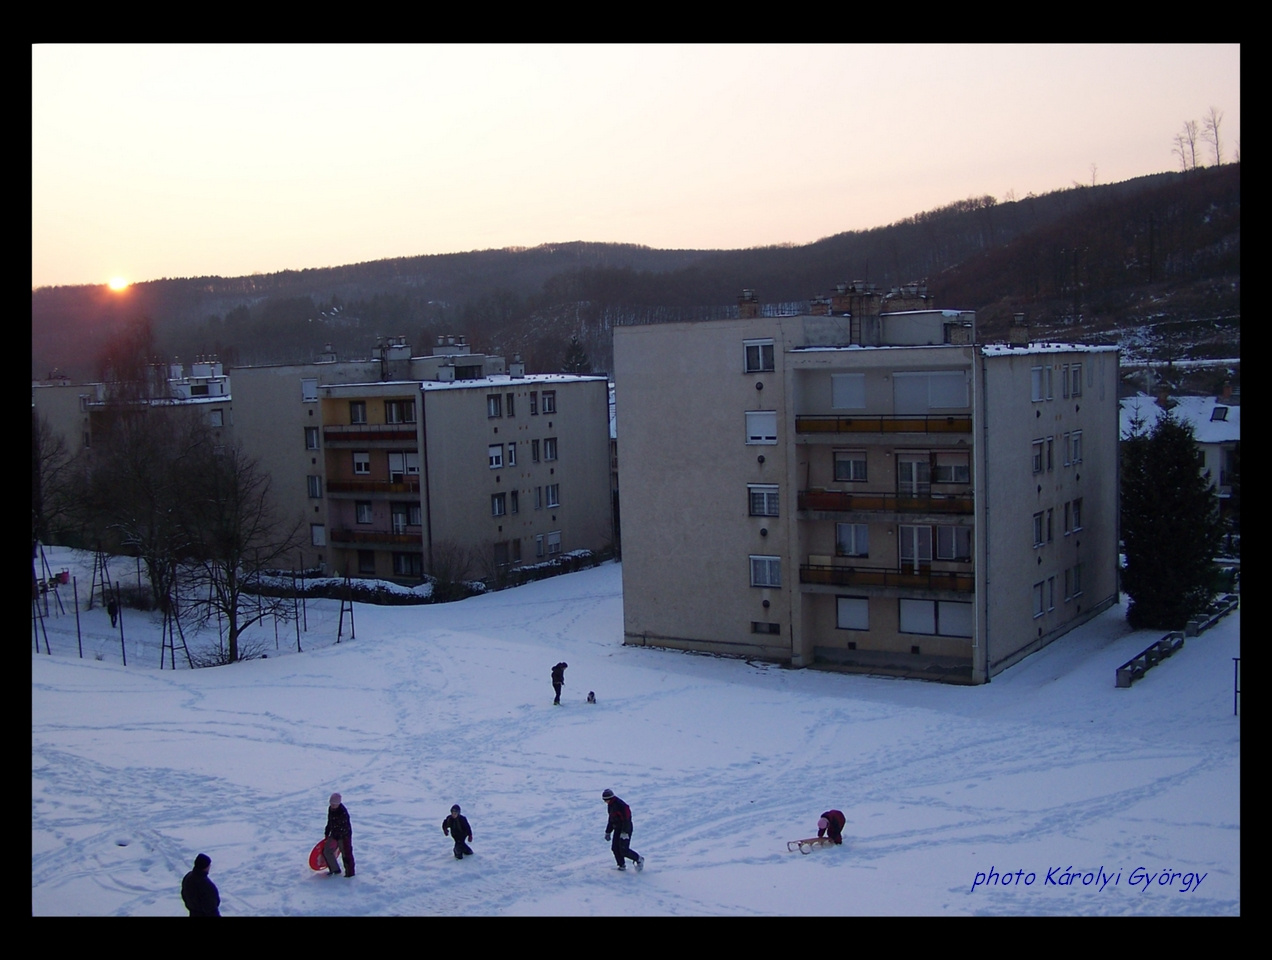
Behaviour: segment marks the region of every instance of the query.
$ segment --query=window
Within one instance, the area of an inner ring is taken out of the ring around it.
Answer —
[[[748,485],[749,516],[768,516],[775,517],[779,516],[779,487],[775,485]]]
[[[560,505],[559,492],[559,484],[546,485],[545,491],[546,495],[546,505],[550,508],[558,507]]]
[[[535,555],[537,558],[541,558],[545,556],[544,542],[544,536],[540,534],[535,536]]]
[[[774,371],[774,340],[770,339],[744,340],[744,372],[749,373]]]
[[[509,505],[511,514],[517,514],[519,511],[519,493],[516,489],[509,491]]]
[[[1066,363],[1061,366],[1062,392],[1062,397],[1067,398],[1070,396],[1070,365]]]
[[[492,516],[501,516],[506,515],[507,511],[506,494],[501,493],[491,495],[491,510]]]
[[[545,414],[553,414],[556,412],[555,397],[555,391],[548,391],[544,390],[542,394],[542,412]]]
[[[503,464],[503,444],[495,444],[488,446],[488,465],[490,469],[495,469],[502,468]]]
[[[542,486],[537,486],[535,489],[535,500],[534,509],[542,509]]]
[[[359,524],[371,524],[373,521],[373,510],[371,502],[359,501],[356,504],[356,522]]]
[[[894,414],[926,414],[935,409],[966,408],[968,404],[968,385],[965,371],[895,372],[892,374]]]
[[[394,575],[404,577],[423,577],[423,554],[413,553],[394,552],[393,559]]]
[[[321,524],[311,524],[311,545],[318,547],[322,547],[326,545],[325,529],[325,525]]]
[[[223,427],[224,423],[224,411],[220,409],[215,409],[209,412],[209,421],[211,426],[215,428]]]
[[[757,634],[780,635],[780,624],[776,623],[751,621],[751,632]]]
[[[928,453],[916,454],[897,453],[898,494],[910,496],[929,496],[931,492],[931,461]]]
[[[938,452],[935,456],[933,482],[942,483],[970,483],[969,455],[965,453],[946,453]]]
[[[322,494],[322,487],[321,476],[315,475],[309,475],[307,478],[308,498],[321,498]]]
[[[831,374],[832,396],[831,405],[833,409],[854,409],[861,410],[866,408],[865,374]]]
[[[1064,575],[1064,599],[1066,602],[1082,594],[1082,568],[1083,564],[1079,563],[1072,567],[1065,570]]]
[[[1082,514],[1083,498],[1076,498],[1072,503],[1072,512],[1073,530],[1076,531],[1083,529]]]
[[[1071,459],[1074,464],[1082,462],[1082,431],[1078,430],[1071,433],[1071,444],[1072,446]]]
[[[357,555],[358,569],[359,573],[363,575],[374,575],[376,571],[375,556],[374,551],[366,550],[359,550]]]
[[[305,447],[308,450],[315,450],[319,449],[319,427],[304,427]]]
[[[532,462],[540,462],[540,442],[537,438],[531,441]]]
[[[1039,439],[1032,442],[1032,454],[1031,458],[1032,466],[1032,473],[1037,474],[1043,472],[1045,462],[1044,459],[1044,450],[1045,440]]]
[[[530,391],[529,396],[529,411],[530,415],[538,415],[538,391]]]
[[[209,385],[206,383],[195,383],[190,385],[190,396],[206,396],[210,395]]]
[[[552,461],[556,460],[558,455],[557,442],[557,438],[545,438],[543,442],[543,457],[545,461]]]
[[[860,630],[864,631],[869,629],[869,602],[867,598],[845,597],[836,597],[837,629]]]
[[[1070,369],[1071,375],[1071,383],[1069,395],[1073,397],[1078,397],[1082,395],[1082,363],[1076,363],[1071,365]]]
[[[902,567],[909,566],[917,573],[920,566],[926,564],[930,565],[932,558],[932,528],[927,525],[898,525],[899,551]]]
[[[497,394],[487,395],[487,412],[488,418],[497,418],[502,416],[501,400],[501,396]]]
[[[385,415],[386,423],[394,424],[399,423],[415,423],[415,404],[413,400],[385,400]]]
[[[1054,610],[1055,576],[1047,577],[1045,592],[1045,598],[1046,608],[1048,612]]]
[[[350,401],[349,406],[351,424],[367,424],[366,405],[365,401]]]
[[[1069,536],[1072,530],[1071,521],[1071,502],[1066,502],[1064,506],[1064,512],[1063,527],[1065,536]]]
[[[937,527],[937,545],[936,558],[940,560],[961,561],[970,561],[972,554],[972,528],[965,526],[942,525]]]
[[[836,552],[837,556],[856,557],[865,557],[869,556],[868,537],[868,524],[836,523]]]
[[[371,474],[370,457],[369,452],[361,451],[357,451],[352,453],[353,463],[353,471],[355,475],[367,475]]]
[[[773,556],[750,556],[751,586],[762,587],[781,587],[780,572],[780,558]]]
[[[867,459],[865,451],[857,451],[837,450],[833,452],[834,462],[834,480],[838,482],[863,482],[867,480]]]
[[[391,528],[393,533],[398,534],[405,534],[410,521],[411,504],[403,503],[393,503],[391,506]]]
[[[317,388],[317,378],[302,378],[301,384],[302,386],[302,402],[309,402],[317,401],[318,397]]]
[[[1053,470],[1054,442],[1054,437],[1046,437],[1046,470],[1049,472]]]
[[[1042,616],[1045,612],[1045,581],[1039,581],[1033,585],[1033,616],[1035,619]]]
[[[505,395],[506,416],[510,417],[514,417],[514,408],[515,394],[510,392]]]
[[[899,630],[903,633],[910,633],[962,637],[973,636],[972,626],[973,604],[965,602],[900,599],[899,604]]]
[[[547,533],[547,546],[549,555],[558,554],[561,552],[561,531],[556,531]]]
[[[745,413],[746,423],[746,441],[747,445],[756,444],[777,444],[777,411],[749,411]]]
[[[507,446],[507,465],[510,467],[516,466],[516,443],[509,443]]]
[[[388,455],[389,479],[391,483],[403,483],[408,476],[419,476],[419,454],[415,451],[390,451]]]
[[[1034,402],[1052,399],[1052,368],[1048,366],[1036,366],[1031,368],[1031,398]]]
[[[1046,510],[1033,514],[1033,526],[1034,546],[1038,547],[1053,541],[1053,509]]]

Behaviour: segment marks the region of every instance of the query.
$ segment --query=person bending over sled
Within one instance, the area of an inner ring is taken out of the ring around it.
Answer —
[[[830,810],[823,813],[819,819],[817,836],[820,838],[828,835],[830,840],[837,845],[842,845],[842,832],[846,822],[845,815],[839,810]]]

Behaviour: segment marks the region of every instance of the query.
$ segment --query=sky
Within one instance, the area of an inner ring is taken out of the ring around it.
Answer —
[[[970,196],[1021,197],[1090,182],[1109,183],[1180,167],[1171,148],[1184,123],[1219,109],[1225,162],[1235,158],[1240,142],[1240,45],[437,45],[44,45],[32,46],[32,286],[276,272],[407,256],[574,241],[633,243],[658,248],[735,248],[811,242],[840,232],[876,227]]]
[[[32,653],[32,915],[182,916],[179,887],[198,852],[209,854],[224,916],[698,916],[1241,915],[1240,727],[1233,704],[1234,658],[1240,656],[1240,610],[1230,614],[1124,690],[1114,686],[1115,670],[1161,636],[1131,629],[1116,606],[980,686],[970,687],[782,668],[776,665],[623,645],[621,566],[613,563],[446,605],[355,607],[353,638],[336,601],[308,601],[299,654],[294,623],[270,624],[245,639],[269,657],[203,670],[159,669],[160,623],[139,611],[123,610],[128,666],[100,603],[76,617],[70,595],[87,598],[93,555],[49,548],[49,570],[69,572],[62,612],[50,604],[48,650]],[[355,878],[311,871],[307,853],[322,836],[330,793],[340,792],[352,819]],[[605,788],[613,789],[633,811],[632,848],[646,860],[644,872],[617,872],[605,836]],[[787,843],[816,835],[816,819],[831,808],[846,814],[843,845],[801,854]],[[440,826],[454,802],[472,823],[474,856],[457,862]],[[551,667],[567,662],[561,707],[552,706]],[[130,586],[134,566],[115,560],[110,575]],[[215,641],[214,631],[186,636],[197,650]]]

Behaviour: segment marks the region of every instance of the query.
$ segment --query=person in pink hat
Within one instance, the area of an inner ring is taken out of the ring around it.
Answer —
[[[819,819],[817,836],[820,838],[828,835],[831,841],[837,845],[842,845],[842,832],[846,822],[846,817],[841,811],[832,809],[823,813]]]

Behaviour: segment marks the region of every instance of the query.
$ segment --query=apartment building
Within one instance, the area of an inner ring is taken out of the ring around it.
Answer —
[[[974,313],[929,309],[919,291],[885,302],[867,287],[842,285],[836,298],[814,301],[810,316],[760,316],[753,294],[745,293],[737,320],[616,327],[614,335],[616,406],[622,439],[624,643],[678,648],[850,671],[979,684],[1117,601],[1117,348],[1031,343],[977,344]]]
[[[312,363],[235,368],[237,436],[271,474],[275,497],[284,509],[303,513],[310,532],[300,563],[320,566],[331,574],[415,581],[465,555],[474,559],[468,576],[481,577],[578,549],[602,550],[611,542],[608,389],[606,377],[525,374],[523,364],[472,352],[462,338],[440,338],[429,356],[413,357],[403,337],[382,344],[377,358],[339,362],[331,353]]]

